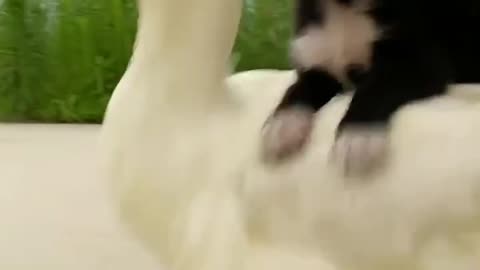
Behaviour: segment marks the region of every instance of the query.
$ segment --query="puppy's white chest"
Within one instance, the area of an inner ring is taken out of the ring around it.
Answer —
[[[369,16],[362,12],[362,8],[349,7],[337,4],[332,1],[326,1],[324,9],[324,19],[322,24],[313,24],[309,26],[293,41],[292,48],[292,56],[296,64],[304,68],[311,68],[316,67],[324,69],[340,79],[345,79],[345,68],[350,65],[361,65],[368,67],[370,63],[371,51],[372,43],[379,37],[379,32],[375,23]]]

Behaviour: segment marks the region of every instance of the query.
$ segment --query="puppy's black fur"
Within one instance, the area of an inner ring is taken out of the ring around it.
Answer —
[[[347,65],[344,71],[350,83],[354,85],[355,92],[350,105],[340,124],[337,133],[341,133],[343,128],[352,125],[371,125],[387,127],[390,119],[396,110],[400,107],[412,101],[443,94],[449,83],[480,83],[480,0],[371,0],[364,12],[373,20],[378,28],[384,30],[378,39],[371,43],[371,56],[369,67],[354,65]],[[343,91],[345,83],[321,66],[315,67],[307,67],[297,64],[298,79],[287,91],[274,113],[299,105],[309,108],[313,111],[317,111],[335,96]],[[297,36],[304,34],[304,30],[309,26],[322,27],[328,12],[322,6],[328,1],[332,1],[347,8],[362,0],[297,0],[296,32]]]

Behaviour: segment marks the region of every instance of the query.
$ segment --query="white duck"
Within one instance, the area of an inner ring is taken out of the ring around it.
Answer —
[[[235,75],[225,80],[227,65],[241,11],[241,0],[139,0],[139,26],[136,47],[129,67],[114,93],[107,110],[101,141],[106,175],[113,182],[114,198],[124,220],[134,232],[169,269],[181,270],[288,269],[308,270],[345,269],[381,269],[456,270],[473,269],[480,259],[480,140],[480,105],[449,97],[437,98],[404,108],[395,118],[391,140],[392,154],[385,170],[368,179],[343,179],[328,162],[328,153],[333,141],[334,128],[349,101],[349,96],[337,98],[319,113],[312,142],[305,154],[289,164],[276,168],[265,168],[258,160],[257,152],[261,128],[266,118],[294,76],[291,71],[253,71]],[[463,98],[464,87],[456,86],[454,93]]]

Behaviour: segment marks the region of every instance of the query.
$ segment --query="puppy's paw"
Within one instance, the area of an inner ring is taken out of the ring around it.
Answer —
[[[383,166],[388,154],[388,149],[389,142],[387,129],[383,127],[365,125],[356,127],[345,126],[340,132],[335,142],[330,155],[331,161],[337,165],[342,173],[346,176],[364,176],[374,172],[378,169]]]
[[[304,145],[309,141],[314,119],[314,111],[307,108],[298,106],[279,111],[267,120],[263,129],[263,132],[261,148],[261,155],[264,162],[272,164],[288,160],[303,149]]]

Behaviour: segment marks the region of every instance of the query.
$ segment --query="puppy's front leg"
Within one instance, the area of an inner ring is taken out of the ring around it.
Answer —
[[[268,163],[278,163],[289,159],[302,150],[308,141],[313,126],[314,116],[316,112],[342,90],[342,84],[331,75],[324,71],[318,68],[313,68],[306,70],[297,70],[298,78],[287,90],[285,94],[273,113],[266,122],[263,131],[262,143],[261,147],[262,153],[262,159]]]
[[[331,157],[346,175],[359,175],[368,173],[381,166],[388,156],[388,132],[390,121],[394,113],[402,106],[410,102],[430,97],[444,93],[451,74],[449,68],[449,64],[443,49],[430,40],[417,39],[409,37],[377,41],[373,46],[372,61],[367,78],[356,86],[356,90],[350,105],[337,130],[337,138],[332,150]]]

